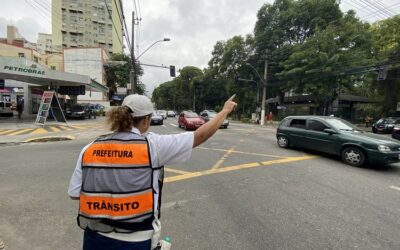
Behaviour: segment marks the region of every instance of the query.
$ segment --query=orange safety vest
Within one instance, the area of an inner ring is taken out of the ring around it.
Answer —
[[[82,158],[82,186],[80,194],[80,201],[78,219],[78,225],[83,229],[89,228],[94,231],[105,232],[130,232],[153,229],[151,224],[154,218],[155,191],[153,185],[153,172],[156,170],[152,167],[148,141],[146,138],[133,133],[116,133],[110,136],[98,139],[89,146],[84,152]],[[162,179],[158,190],[161,192],[162,184]],[[158,201],[160,205],[161,194],[160,193]]]

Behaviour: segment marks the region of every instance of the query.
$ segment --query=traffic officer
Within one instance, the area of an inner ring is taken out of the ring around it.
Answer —
[[[227,116],[238,105],[233,101],[234,95],[226,101],[222,110],[216,117],[200,127],[196,131],[170,135],[160,135],[147,132],[150,126],[153,109],[151,101],[145,96],[134,94],[126,97],[121,106],[113,109],[109,112],[108,121],[113,133],[101,137],[84,147],[80,154],[69,185],[68,193],[71,198],[79,201],[78,225],[84,230],[83,250],[94,249],[98,250],[107,249],[151,249],[157,246],[160,227],[159,219],[160,215],[161,197],[164,173],[163,166],[187,162],[190,158],[193,148],[203,143],[217,131]]]

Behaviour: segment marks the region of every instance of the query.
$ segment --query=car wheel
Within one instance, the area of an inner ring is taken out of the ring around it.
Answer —
[[[277,139],[278,146],[282,148],[288,148],[289,146],[289,141],[287,137],[283,136],[278,136]]]
[[[347,147],[349,148],[345,148],[342,152],[342,160],[347,164],[353,166],[358,167],[363,165],[365,161],[365,156],[364,152],[360,149],[355,147]]]
[[[377,130],[374,128],[372,128],[372,132],[375,133],[377,133]]]

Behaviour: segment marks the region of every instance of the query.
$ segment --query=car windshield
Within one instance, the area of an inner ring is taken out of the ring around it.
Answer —
[[[212,118],[213,118],[218,114],[214,113],[209,113],[209,117]]]
[[[198,118],[199,117],[198,114],[194,113],[188,113],[184,116],[186,116],[186,118]]]
[[[344,131],[361,131],[361,130],[357,128],[357,127],[350,123],[344,120],[340,119],[327,119],[327,123],[333,127],[339,130]]]

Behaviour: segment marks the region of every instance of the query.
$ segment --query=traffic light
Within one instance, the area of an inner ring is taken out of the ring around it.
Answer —
[[[175,66],[174,65],[170,65],[170,75],[171,77],[175,77],[176,75],[175,70]]]

